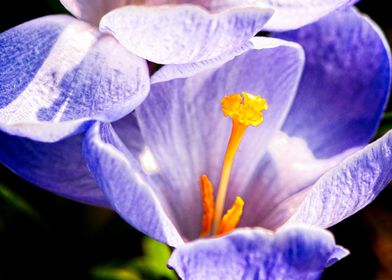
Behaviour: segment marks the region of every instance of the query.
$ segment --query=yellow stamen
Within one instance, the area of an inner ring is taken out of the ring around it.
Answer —
[[[263,116],[262,111],[268,109],[268,105],[265,99],[258,96],[242,92],[242,96],[239,94],[234,94],[223,97],[221,101],[222,110],[225,116],[229,116],[233,119],[246,126],[253,125],[251,126],[256,126],[260,125],[263,121]]]
[[[200,182],[202,199],[204,212],[202,219],[202,228],[201,237],[205,237],[210,233],[212,225],[212,221],[214,213],[214,204],[213,189],[212,185],[210,181],[206,175],[202,175],[201,178]]]
[[[233,230],[235,229],[239,222],[242,214],[244,203],[244,202],[240,197],[236,197],[236,199],[233,205],[227,212],[224,216],[220,225],[217,235],[222,235],[228,233]]]
[[[244,125],[233,119],[233,123],[232,132],[230,137],[228,146],[227,148],[223,165],[220,183],[218,188],[218,192],[216,201],[216,205],[214,217],[214,232],[216,233],[219,228],[223,212],[224,204],[226,197],[227,189],[230,177],[231,169],[236,151],[247,127]]]
[[[229,180],[232,166],[235,154],[246,129],[250,125],[257,126],[263,122],[263,117],[262,110],[267,110],[268,108],[266,100],[258,96],[242,92],[242,96],[239,94],[234,94],[226,96],[221,100],[222,110],[225,116],[230,116],[232,119],[232,130],[225,156],[222,169],[221,180],[219,185],[214,216],[214,233],[216,234],[220,227]]]

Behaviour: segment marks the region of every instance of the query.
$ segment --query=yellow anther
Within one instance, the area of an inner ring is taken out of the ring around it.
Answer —
[[[251,126],[256,126],[260,125],[263,121],[263,116],[262,111],[268,109],[267,103],[265,99],[255,95],[244,92],[240,94],[233,94],[223,97],[221,101],[222,110],[225,116],[230,116],[233,120],[238,122],[246,126],[253,125]]]
[[[214,204],[213,189],[212,185],[210,181],[206,175],[202,175],[200,181],[201,191],[203,206],[204,211],[202,219],[202,226],[201,237],[206,237],[210,232],[212,227],[212,223],[214,212]]]
[[[216,234],[218,235],[222,235],[230,232],[235,229],[239,222],[242,214],[244,203],[244,202],[240,197],[236,197],[236,199],[233,205],[227,212],[224,216],[220,225],[219,229]]]

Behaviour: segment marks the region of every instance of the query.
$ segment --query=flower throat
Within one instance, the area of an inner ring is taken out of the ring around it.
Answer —
[[[229,116],[232,120],[232,129],[231,134],[225,154],[219,186],[216,200],[214,201],[213,187],[207,175],[202,175],[200,181],[202,200],[204,213],[202,219],[202,226],[201,237],[208,237],[211,233],[217,236],[225,234],[235,229],[239,222],[241,217],[244,204],[242,198],[237,196],[233,205],[223,217],[223,211],[234,157],[246,129],[249,125],[256,126],[260,125],[263,121],[263,116],[262,111],[269,109],[266,100],[258,96],[243,92],[240,94],[233,94],[225,96],[221,100],[221,106],[225,117]]]

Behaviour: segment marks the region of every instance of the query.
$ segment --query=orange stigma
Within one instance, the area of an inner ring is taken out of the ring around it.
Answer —
[[[230,232],[236,227],[240,220],[242,213],[244,202],[240,197],[237,197],[232,208],[227,211],[226,215],[222,218],[225,200],[232,167],[235,155],[246,129],[249,125],[256,126],[260,125],[263,121],[263,116],[262,111],[269,109],[266,100],[258,96],[242,92],[242,94],[234,94],[223,97],[221,101],[222,110],[225,116],[232,118],[232,132],[228,144],[223,164],[220,182],[218,188],[218,192],[214,207],[213,200],[213,188],[211,183],[205,174],[201,178],[201,182],[204,212],[202,224],[202,231],[201,236],[205,237],[211,232],[211,224],[213,221],[213,231],[214,235],[221,235]]]
[[[213,189],[212,185],[210,181],[206,175],[202,175],[200,180],[201,192],[203,202],[203,206],[204,212],[202,219],[202,228],[201,237],[205,237],[209,234],[211,230],[214,211],[214,204]]]
[[[223,217],[220,225],[219,229],[216,234],[218,235],[222,235],[230,232],[235,229],[239,222],[242,214],[244,203],[244,202],[240,197],[236,197],[236,199],[232,207],[227,212]]]

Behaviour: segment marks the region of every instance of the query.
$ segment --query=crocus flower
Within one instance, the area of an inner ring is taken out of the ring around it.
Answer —
[[[338,222],[368,204],[390,180],[391,152],[391,133],[365,147],[375,132],[388,95],[390,78],[389,52],[382,35],[374,24],[351,10],[337,12],[312,25],[279,36],[301,43],[305,50],[305,59],[300,45],[277,39],[257,38],[238,51],[235,58],[229,55],[201,64],[198,70],[205,70],[189,78],[170,79],[180,75],[172,65],[163,67],[154,77],[150,96],[136,112],[112,124],[104,118],[90,127],[86,136],[80,134],[49,144],[0,133],[0,159],[18,174],[39,185],[68,197],[90,203],[111,207],[132,225],[147,234],[176,248],[169,263],[182,278],[189,279],[243,278],[247,279],[302,278],[312,279],[319,276],[323,268],[348,253],[336,244],[329,232],[313,226],[325,228]],[[247,129],[235,159],[228,187],[226,210],[238,195],[245,203],[239,222],[239,229],[219,237],[201,239],[203,210],[199,187],[200,176],[206,173],[214,189],[218,186],[221,168],[230,132],[230,123],[220,112],[220,100],[224,95],[243,91],[261,95],[269,102],[264,121],[259,127]],[[83,141],[86,161],[98,187],[91,178],[80,153],[80,146]],[[15,125],[15,130],[25,127],[36,134],[30,123],[26,124],[21,121]],[[51,120],[39,124],[40,128],[59,126]],[[69,112],[63,102],[57,114]],[[3,108],[17,98],[16,93]],[[86,106],[79,110],[83,112],[91,107]],[[86,123],[86,130],[93,118]]]
[[[355,4],[353,0],[320,2],[297,1],[288,5],[266,1],[174,1],[76,0],[62,0],[63,5],[77,18],[63,15],[42,17],[25,23],[0,34],[0,130],[5,132],[1,150],[1,162],[32,183],[67,197],[84,202],[108,206],[106,200],[89,175],[85,167],[79,167],[84,161],[80,154],[70,155],[66,151],[75,147],[75,151],[80,151],[82,135],[94,121],[113,122],[126,116],[144,100],[149,92],[150,82],[145,58],[160,63],[173,63],[153,77],[153,82],[192,75],[204,67],[217,66],[251,48],[250,38],[260,30],[286,30],[295,28],[316,20],[329,12]],[[14,149],[22,151],[16,158],[12,154]],[[9,135],[19,136],[12,139],[9,147]],[[74,177],[72,183],[67,181]]]
[[[254,38],[251,49],[218,67],[209,65],[200,73],[191,77],[157,82],[152,85],[149,96],[128,122],[129,128],[138,123],[140,134],[128,135],[124,138],[120,129],[107,123],[97,122],[89,130],[84,141],[84,152],[90,171],[112,207],[129,223],[146,234],[175,247],[168,264],[184,279],[318,279],[324,268],[349,253],[336,244],[331,234],[325,230],[369,204],[391,180],[392,156],[392,132],[366,146],[376,131],[390,89],[390,53],[382,33],[371,21],[352,9],[336,12],[314,24],[278,36],[301,44],[270,38]],[[135,138],[143,141],[143,145],[133,146],[130,141]],[[223,205],[219,198],[222,186],[226,195]],[[224,113],[233,119],[233,133],[230,121],[222,115],[221,102]],[[234,160],[232,154],[242,137],[242,141]],[[260,94],[266,100],[250,95],[246,93]],[[211,199],[212,191],[219,197],[215,200]],[[246,129],[243,136],[237,135],[241,129]]]

